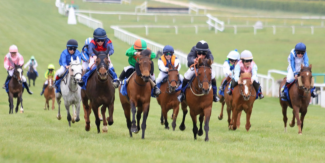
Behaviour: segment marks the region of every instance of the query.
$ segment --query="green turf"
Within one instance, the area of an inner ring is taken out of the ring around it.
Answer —
[[[66,118],[66,112],[64,107],[61,112],[63,117],[61,121],[56,120],[57,109],[48,111],[43,111],[45,100],[39,94],[44,79],[43,75],[49,63],[54,63],[58,69],[58,59],[68,39],[75,38],[81,47],[85,38],[92,35],[93,30],[83,25],[67,25],[67,18],[58,14],[53,1],[46,1],[42,0],[36,1],[16,0],[18,1],[0,1],[0,36],[0,56],[3,58],[11,44],[16,44],[26,61],[33,54],[36,58],[39,64],[38,70],[40,74],[35,87],[31,87],[34,95],[24,94],[24,105],[25,113],[10,115],[6,93],[3,89],[0,98],[0,162],[115,162],[322,162],[324,158],[324,147],[325,143],[323,137],[325,131],[323,117],[325,110],[317,106],[310,106],[305,121],[305,125],[301,136],[297,134],[297,127],[289,128],[287,133],[283,132],[283,126],[281,109],[277,98],[268,98],[256,101],[251,120],[252,126],[250,131],[246,132],[242,125],[238,131],[228,131],[226,118],[220,122],[217,118],[220,111],[220,103],[214,103],[210,125],[210,142],[204,142],[204,137],[200,137],[194,142],[192,131],[192,124],[189,114],[186,120],[186,130],[182,133],[177,127],[176,131],[166,130],[160,124],[160,108],[154,98],[151,102],[151,108],[147,122],[146,139],[141,141],[141,134],[136,135],[132,138],[129,137],[123,112],[117,93],[115,102],[114,123],[105,134],[96,134],[93,114],[91,114],[91,129],[89,133],[84,130],[85,122],[83,118],[84,114],[81,110],[81,121],[69,128]],[[216,51],[221,53],[219,58],[223,58],[231,48],[244,48],[246,43],[239,47],[239,40],[231,44],[235,39],[231,40],[225,36],[225,43],[221,46],[217,39],[220,34],[214,35],[205,30],[203,36],[189,35],[185,36],[185,43],[177,43],[174,35],[167,31],[164,38],[161,31],[154,32],[148,37],[160,43],[170,43],[177,49],[186,51],[198,40],[202,39],[215,38]],[[112,36],[113,31],[105,24],[108,35],[113,41],[116,53],[111,57],[118,75],[127,64],[127,59],[124,54],[129,45],[120,41]],[[243,41],[245,36],[250,39],[252,43],[256,44],[263,41],[262,34],[254,36],[248,32],[242,35],[236,35]],[[0,71],[2,82],[5,80],[6,72],[2,67]],[[280,39],[270,43],[289,42],[279,35]],[[289,49],[282,46],[282,50],[286,58]],[[180,125],[182,113],[181,110],[176,125]],[[297,38],[310,35],[304,34],[293,36]],[[320,49],[321,45],[315,41],[315,47]],[[292,118],[291,109],[288,113],[290,119]],[[245,119],[243,115],[242,119],[243,125]],[[186,68],[181,68],[183,73]],[[272,50],[264,50],[269,53]],[[142,31],[137,34],[143,35]],[[184,31],[180,31],[180,36]],[[269,60],[263,64],[268,64]]]

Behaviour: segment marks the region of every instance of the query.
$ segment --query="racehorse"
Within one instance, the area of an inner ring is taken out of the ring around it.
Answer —
[[[228,123],[228,127],[230,126],[231,120],[231,110],[232,110],[231,106],[232,96],[227,93],[225,93],[229,90],[228,87],[230,83],[231,79],[230,77],[226,77],[222,80],[221,85],[225,79],[226,81],[227,79],[226,87],[225,85],[224,92],[224,96],[223,96],[220,94],[218,95],[220,100],[221,106],[221,111],[219,116],[218,117],[219,120],[222,120],[223,118],[223,111],[225,103],[227,107]],[[237,128],[239,128],[240,124],[241,110],[238,115],[237,122]]]
[[[36,73],[35,72],[34,67],[31,61],[29,68],[30,67],[28,72],[27,75],[29,83],[28,81],[28,83],[30,88],[30,81],[32,78],[33,82],[33,86],[35,86],[35,81],[37,77]]]
[[[143,113],[143,121],[141,126],[142,130],[142,139],[144,139],[145,135],[146,123],[149,111],[150,106],[151,86],[150,82],[148,82],[150,77],[150,73],[153,68],[152,66],[151,68],[152,62],[150,59],[151,50],[147,49],[141,52],[140,56],[136,56],[137,60],[135,68],[136,69],[135,73],[130,76],[127,85],[127,96],[123,96],[120,92],[119,95],[120,99],[124,112],[126,119],[127,126],[129,130],[130,137],[132,137],[132,133],[138,133],[140,129],[140,122],[142,111]],[[137,126],[135,118],[136,108],[137,108]],[[130,110],[132,113],[132,123],[130,117]],[[121,87],[120,85],[119,89],[120,91]]]
[[[312,71],[311,72],[312,66],[313,65],[309,65],[309,67],[305,67],[301,65],[300,77],[298,78],[301,78],[301,85],[298,85],[299,82],[295,81],[292,85],[289,91],[290,101],[291,102],[283,101],[279,96],[280,102],[280,106],[281,104],[285,130],[284,131],[286,132],[288,118],[287,117],[287,108],[288,106],[293,109],[293,116],[292,120],[290,124],[289,123],[290,127],[294,127],[295,123],[295,118],[297,119],[298,133],[298,134],[302,134],[303,125],[305,114],[306,116],[308,106],[311,98],[310,90],[313,86]],[[282,82],[279,89],[281,90],[282,86],[286,83],[286,77],[285,77]],[[301,117],[299,119],[299,113],[301,113]]]
[[[61,99],[62,96],[64,100],[64,104],[67,111],[67,119],[69,123],[70,128],[71,126],[71,120],[73,124],[75,122],[77,122],[81,119],[79,118],[80,110],[80,104],[81,98],[80,91],[81,89],[77,83],[81,80],[81,77],[82,67],[80,63],[79,57],[75,60],[74,61],[72,56],[71,59],[70,66],[68,70],[68,74],[63,78],[60,84],[61,92],[62,93],[55,93],[56,98],[58,105],[58,112],[57,119],[60,120],[61,118],[60,109]],[[70,106],[72,106],[73,110],[73,116],[71,119],[70,110]]]
[[[189,106],[190,110],[190,114],[192,119],[193,125],[193,129],[194,139],[196,139],[198,134],[199,136],[203,135],[202,124],[204,119],[205,124],[204,129],[206,134],[205,141],[209,140],[208,134],[209,130],[209,121],[211,116],[213,97],[213,91],[211,91],[212,86],[211,85],[211,75],[212,71],[211,67],[212,61],[211,59],[201,59],[200,57],[197,64],[192,65],[191,67],[194,66],[195,76],[189,88],[186,88],[186,104]],[[198,131],[197,124],[197,115],[201,115],[199,117],[200,124],[200,128]]]
[[[8,97],[9,105],[9,114],[13,114],[13,106],[14,108],[13,102],[13,98],[17,98],[17,102],[15,110],[16,114],[18,112],[18,108],[20,103],[21,103],[21,108],[20,110],[22,114],[24,112],[23,107],[23,101],[22,97],[23,91],[22,80],[23,70],[21,65],[16,65],[15,63],[14,72],[12,76],[12,77],[9,82],[9,90],[8,94],[9,98]]]
[[[46,100],[45,106],[44,110],[46,110],[46,107],[49,111],[49,100],[52,100],[52,110],[56,109],[55,108],[54,103],[55,105],[55,92],[53,82],[53,78],[52,76],[48,76],[47,82],[48,80],[48,85],[45,89],[44,92],[44,96]]]
[[[175,131],[176,125],[176,121],[179,110],[179,103],[180,103],[177,98],[177,97],[180,93],[180,91],[176,92],[175,90],[179,87],[180,83],[180,80],[178,70],[178,64],[175,68],[171,63],[168,67],[169,69],[168,71],[167,82],[162,83],[160,88],[162,92],[157,98],[158,103],[161,107],[162,110],[161,115],[161,125],[165,124],[165,129],[169,129],[167,118],[167,112],[171,109],[173,109],[172,120],[173,118],[172,126],[174,131]],[[183,101],[181,105],[182,106],[183,114],[183,119],[184,119],[188,111],[187,110],[187,105]],[[183,120],[181,126],[180,124],[180,129],[184,131],[185,127],[184,120]]]
[[[103,132],[108,132],[107,121],[109,125],[113,125],[113,116],[115,96],[115,89],[112,84],[112,77],[109,76],[109,66],[108,53],[110,49],[108,47],[107,50],[98,52],[94,48],[93,51],[97,57],[96,62],[96,71],[89,79],[87,84],[86,89],[81,91],[82,100],[84,111],[84,116],[86,124],[85,128],[86,132],[90,130],[90,122],[89,117],[92,109],[94,113],[96,119],[95,121],[97,128],[98,133],[100,133],[100,121],[98,111],[100,110],[98,109],[101,105],[101,111],[103,118]],[[106,122],[105,112],[107,107],[109,111],[109,116]],[[88,104],[89,99],[90,103]]]
[[[251,74],[249,73],[242,73],[241,72],[240,77],[241,84],[233,88],[231,105],[232,109],[232,118],[230,122],[229,129],[234,130],[238,129],[237,128],[237,121],[240,115],[238,114],[243,110],[244,110],[246,114],[246,123],[245,127],[248,132],[251,126],[250,122],[250,118],[252,111],[253,105],[255,101],[256,97],[256,90],[255,90],[251,81]]]

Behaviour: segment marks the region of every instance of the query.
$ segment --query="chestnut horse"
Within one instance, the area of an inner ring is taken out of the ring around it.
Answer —
[[[224,96],[223,96],[220,94],[218,95],[220,100],[221,106],[221,111],[219,116],[218,117],[219,120],[222,120],[223,118],[223,111],[225,103],[227,107],[228,123],[228,127],[230,126],[231,118],[231,113],[232,109],[231,106],[232,96],[227,93],[229,89],[228,88],[231,80],[233,80],[229,77],[226,77],[222,80],[221,85],[225,79],[226,81],[227,79],[227,83],[224,89]],[[239,128],[240,124],[241,110],[238,115],[237,122],[237,128]]]
[[[100,110],[98,109],[101,105],[101,111],[103,118],[103,132],[108,132],[107,121],[110,126],[114,123],[113,118],[114,107],[115,95],[115,89],[112,84],[112,77],[109,76],[109,66],[108,53],[110,49],[109,46],[106,51],[102,51],[98,52],[94,49],[93,50],[97,57],[96,62],[96,72],[89,77],[87,85],[85,90],[82,89],[81,94],[84,111],[84,116],[86,124],[85,128],[86,132],[90,130],[90,121],[89,117],[91,112],[90,106],[92,108],[96,120],[95,121],[97,128],[98,133],[100,133],[100,121],[98,111]],[[106,107],[109,111],[109,116],[106,120]],[[89,99],[90,103],[88,104]]]
[[[48,80],[48,85],[45,89],[44,92],[44,96],[46,100],[45,106],[44,110],[46,110],[46,107],[49,111],[49,100],[52,100],[52,110],[56,109],[55,108],[54,103],[55,105],[55,92],[53,82],[53,78],[52,76],[48,76],[47,82]]]
[[[304,85],[299,87],[297,81],[295,81],[292,85],[289,91],[289,94],[291,103],[290,103],[286,101],[282,101],[281,97],[279,97],[281,108],[282,106],[282,111],[285,130],[284,131],[286,132],[288,118],[287,117],[287,108],[288,106],[292,108],[293,110],[293,116],[292,120],[290,124],[289,123],[290,127],[294,127],[295,123],[295,118],[297,119],[298,133],[298,134],[302,134],[303,124],[305,115],[306,115],[311,96],[310,89],[313,87],[312,82],[313,81],[312,76],[312,65],[309,65],[309,67],[305,67],[301,64],[300,78],[301,76],[302,85]],[[286,82],[286,77],[285,77],[280,85],[280,92],[282,87]],[[301,113],[301,117],[299,119],[299,113]]]
[[[10,78],[9,85],[8,99],[9,103],[9,114],[13,114],[13,109],[14,105],[13,102],[13,98],[17,98],[17,102],[15,110],[16,114],[18,112],[18,108],[20,103],[21,103],[21,113],[23,113],[24,112],[23,107],[23,101],[22,97],[23,91],[22,80],[23,70],[21,65],[16,65],[15,63],[14,72],[11,79]]]
[[[256,97],[256,91],[253,86],[250,73],[242,73],[241,72],[240,77],[241,84],[238,84],[238,86],[234,87],[232,94],[232,99],[231,103],[232,111],[232,118],[230,122],[229,129],[234,130],[238,129],[237,128],[237,122],[239,115],[240,117],[239,113],[243,110],[245,111],[246,115],[246,123],[245,127],[248,132],[251,126],[250,122],[250,118],[252,111],[253,105],[255,101]]]
[[[213,99],[213,91],[211,91],[212,86],[211,85],[211,75],[212,71],[211,67],[212,61],[211,59],[202,59],[200,58],[197,63],[198,64],[194,65],[195,76],[189,88],[186,88],[186,103],[189,107],[190,109],[190,113],[193,123],[193,129],[194,139],[196,139],[198,134],[199,136],[203,135],[202,124],[204,119],[205,124],[204,129],[206,134],[205,141],[209,140],[208,134],[209,130],[209,122],[211,115]],[[198,131],[197,124],[197,115],[201,115],[199,117],[200,124],[200,128]]]
[[[151,90],[151,85],[149,81],[152,62],[150,59],[151,50],[145,49],[147,50],[142,51],[140,55],[136,57],[137,62],[135,68],[136,72],[129,77],[127,85],[127,96],[123,96],[120,92],[119,95],[120,99],[124,112],[126,119],[127,126],[129,130],[130,137],[132,137],[132,133],[138,133],[140,129],[140,122],[142,111],[143,113],[143,121],[141,126],[142,130],[142,139],[144,139],[145,135],[146,123],[149,111],[150,106]],[[131,122],[130,115],[130,110],[132,113],[132,120]],[[137,115],[136,114],[137,121],[136,125],[135,115],[136,111],[137,111]],[[120,85],[119,90],[122,89]],[[136,110],[136,106],[139,109]]]
[[[172,126],[174,131],[175,131],[176,125],[176,121],[179,110],[179,103],[180,103],[177,98],[177,97],[180,93],[180,91],[176,92],[175,90],[179,87],[180,81],[178,70],[178,64],[175,68],[171,63],[168,67],[168,71],[167,82],[163,83],[160,88],[162,92],[157,98],[158,103],[161,107],[162,110],[161,115],[161,125],[165,124],[165,129],[169,129],[167,118],[167,112],[171,109],[173,109],[172,120],[173,118]],[[183,119],[182,123],[179,127],[181,131],[185,130],[185,126],[184,122],[186,115],[188,111],[185,102],[182,102],[181,107],[182,105],[183,115]]]

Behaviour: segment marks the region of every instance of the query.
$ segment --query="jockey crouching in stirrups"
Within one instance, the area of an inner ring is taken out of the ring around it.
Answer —
[[[54,77],[55,75],[55,69],[54,71],[55,67],[53,64],[49,64],[48,66],[48,70],[46,71],[44,77],[45,75],[46,80],[43,86],[42,93],[41,91],[40,95],[43,95],[45,89],[48,85],[48,80],[47,80],[49,76],[50,76]]]
[[[172,46],[168,45],[166,45],[163,49],[163,55],[159,58],[158,63],[158,65],[160,72],[157,78],[157,85],[160,90],[161,83],[165,77],[166,79],[167,75],[168,77],[169,65],[171,65],[174,67],[178,66],[177,72],[178,71],[182,68],[181,67],[180,62],[178,58],[174,55],[174,50]],[[180,73],[179,75],[179,78],[181,82],[183,81],[183,77]]]
[[[116,74],[112,63],[109,56],[113,55],[114,52],[114,48],[111,40],[107,37],[106,32],[105,30],[101,28],[97,28],[94,32],[93,35],[94,39],[89,43],[88,48],[88,52],[89,56],[91,56],[89,60],[89,69],[86,70],[88,70],[84,76],[82,77],[82,81],[79,83],[78,84],[83,88],[81,89],[86,89],[86,84],[85,84],[90,76],[96,69],[95,65],[95,61],[97,58],[98,57],[94,54],[93,49],[94,49],[97,51],[106,51],[108,47],[110,48],[109,55],[108,54],[109,66],[109,72],[113,79],[113,84],[114,88],[118,88],[118,87],[120,83],[119,79],[118,79]]]
[[[184,99],[185,101],[185,92],[183,92],[184,88],[186,87],[188,83],[192,78],[194,76],[195,72],[193,66],[191,69],[191,65],[198,61],[198,58],[203,58],[210,59],[213,61],[214,59],[208,45],[208,43],[203,40],[201,40],[195,45],[197,46],[193,46],[190,52],[187,57],[188,67],[190,67],[184,75],[184,79],[182,85],[182,91],[180,95],[179,94],[178,99],[181,103]],[[215,76],[215,72],[213,71],[212,70],[211,77],[211,81],[213,92],[213,101],[218,103],[219,99],[217,96],[217,89]]]
[[[35,74],[36,72],[36,77],[38,77],[38,73],[36,69],[38,65],[38,64],[34,56],[31,56],[31,59],[24,65],[24,69],[26,69],[28,65],[28,70],[27,75],[27,77],[30,69],[30,66],[33,66],[34,70]]]
[[[91,56],[89,56],[88,49],[89,49],[89,45],[90,43],[93,39],[89,37],[89,39],[88,37],[85,41],[85,45],[83,47],[81,53],[82,51],[82,58],[83,62],[82,63],[83,71],[87,71],[87,70],[89,67],[89,60]]]
[[[226,78],[223,82],[219,88],[219,94],[224,94],[224,87],[226,86],[227,82],[228,81],[229,81],[233,78],[234,72],[234,70],[235,66],[240,59],[240,55],[237,50],[235,50],[231,51],[227,56],[227,61],[226,59],[223,65],[223,72]]]

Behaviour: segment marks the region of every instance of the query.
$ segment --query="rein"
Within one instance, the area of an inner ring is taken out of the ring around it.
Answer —
[[[197,72],[196,68],[196,65],[199,63],[195,62],[193,62],[195,63],[190,66],[191,69],[193,67],[195,72],[195,76],[197,77],[198,82],[198,86],[200,89],[200,84],[203,83],[204,82],[208,82],[210,86],[209,88],[209,92],[210,91],[212,87],[211,82],[203,80],[201,83],[200,78],[199,80]],[[191,85],[190,88],[193,94],[197,96],[201,96],[206,95],[202,93],[200,94],[193,93],[195,92],[193,91]],[[210,69],[212,68],[202,65],[204,66],[200,66],[200,67],[204,67],[204,73],[205,71],[206,73],[206,68],[210,68]],[[208,78],[207,77],[207,74],[205,73],[204,74],[204,79]],[[196,86],[195,89],[198,93],[199,91],[199,89],[198,91]]]
[[[179,86],[180,82],[179,73],[178,76],[178,80],[169,80],[169,76],[168,74],[167,79],[168,87],[166,87],[166,92],[170,94],[174,92],[171,91],[171,87],[170,84],[173,82],[177,83],[176,84],[176,90]],[[173,71],[177,71],[177,69],[172,69],[167,72]]]

